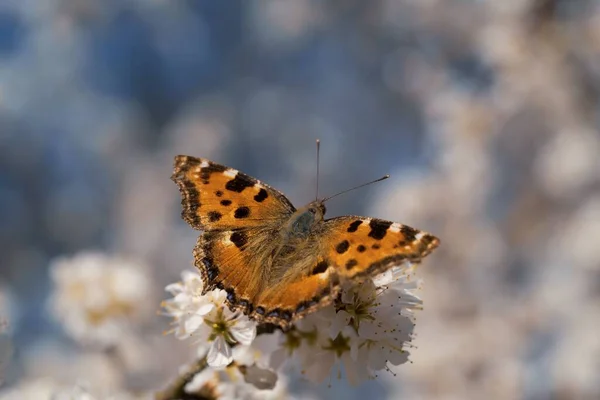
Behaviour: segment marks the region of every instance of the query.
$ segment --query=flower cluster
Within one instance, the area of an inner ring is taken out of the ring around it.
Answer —
[[[396,366],[406,362],[408,358],[407,348],[411,340],[414,326],[411,313],[421,305],[421,300],[411,293],[417,286],[417,282],[412,282],[410,278],[413,266],[407,264],[402,266],[396,267],[372,280],[368,279],[357,285],[347,285],[343,288],[341,296],[332,305],[312,314],[297,323],[295,329],[286,334],[286,339],[283,346],[290,355],[298,357],[306,377],[313,382],[320,382],[331,376],[332,371],[336,372],[337,378],[341,376],[340,364],[344,368],[346,378],[350,384],[354,385],[377,376],[377,371],[389,369],[390,364]]]
[[[390,367],[400,365],[408,360],[408,349],[413,333],[413,311],[420,308],[422,301],[411,292],[419,286],[411,278],[414,266],[409,263],[396,267],[376,277],[353,285],[347,284],[333,304],[307,316],[285,333],[278,330],[256,336],[257,325],[241,313],[230,311],[225,304],[226,293],[219,289],[202,295],[203,284],[199,274],[187,271],[183,273],[181,282],[169,285],[166,289],[174,296],[162,304],[166,314],[174,318],[172,332],[180,339],[194,337],[199,346],[198,355],[204,357],[208,368],[202,369],[186,387],[186,391],[196,393],[219,393],[219,397],[228,398],[234,391],[240,397],[241,381],[254,385],[254,389],[269,389],[280,386],[276,374],[284,364],[299,363],[305,376],[313,382],[321,382],[334,374],[341,378],[342,366],[349,384],[355,385],[377,376],[378,370],[390,371]],[[243,398],[253,398],[244,394]]]

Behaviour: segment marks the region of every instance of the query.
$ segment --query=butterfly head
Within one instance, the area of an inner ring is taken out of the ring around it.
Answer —
[[[294,236],[304,236],[310,234],[310,233],[316,225],[323,221],[326,210],[324,203],[320,200],[316,200],[297,210],[291,217],[288,230]]]
[[[319,221],[323,220],[323,218],[326,212],[326,208],[324,202],[320,200],[315,200],[307,205],[306,207],[307,211],[313,215],[314,215],[315,219],[315,221]]]

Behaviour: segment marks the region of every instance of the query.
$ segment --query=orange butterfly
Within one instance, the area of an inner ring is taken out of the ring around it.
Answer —
[[[200,271],[204,284],[204,293],[215,288],[226,290],[229,308],[241,310],[256,321],[275,324],[285,329],[292,323],[305,315],[331,303],[340,291],[340,284],[347,280],[356,281],[375,276],[404,261],[418,262],[439,245],[439,240],[430,234],[404,225],[374,218],[347,216],[324,219],[325,210],[324,200],[316,200],[297,210],[283,194],[266,184],[241,172],[201,158],[180,155],[175,157],[174,172],[171,178],[178,186],[182,195],[182,218],[196,229],[204,231],[199,237],[194,250],[195,264]]]

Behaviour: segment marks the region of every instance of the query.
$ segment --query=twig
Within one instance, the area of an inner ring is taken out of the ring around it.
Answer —
[[[184,373],[176,378],[166,389],[160,392],[156,393],[155,398],[157,400],[202,400],[206,398],[198,394],[191,394],[185,392],[184,388],[196,375],[207,367],[206,357],[199,360]]]

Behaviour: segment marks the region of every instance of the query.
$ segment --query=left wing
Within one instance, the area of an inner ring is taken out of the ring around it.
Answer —
[[[283,194],[266,184],[241,172],[205,159],[188,156],[180,155],[175,157],[174,170],[171,178],[179,187],[182,197],[182,218],[195,229],[208,231],[213,230],[233,229],[243,227],[274,225],[286,220],[296,209]]]

